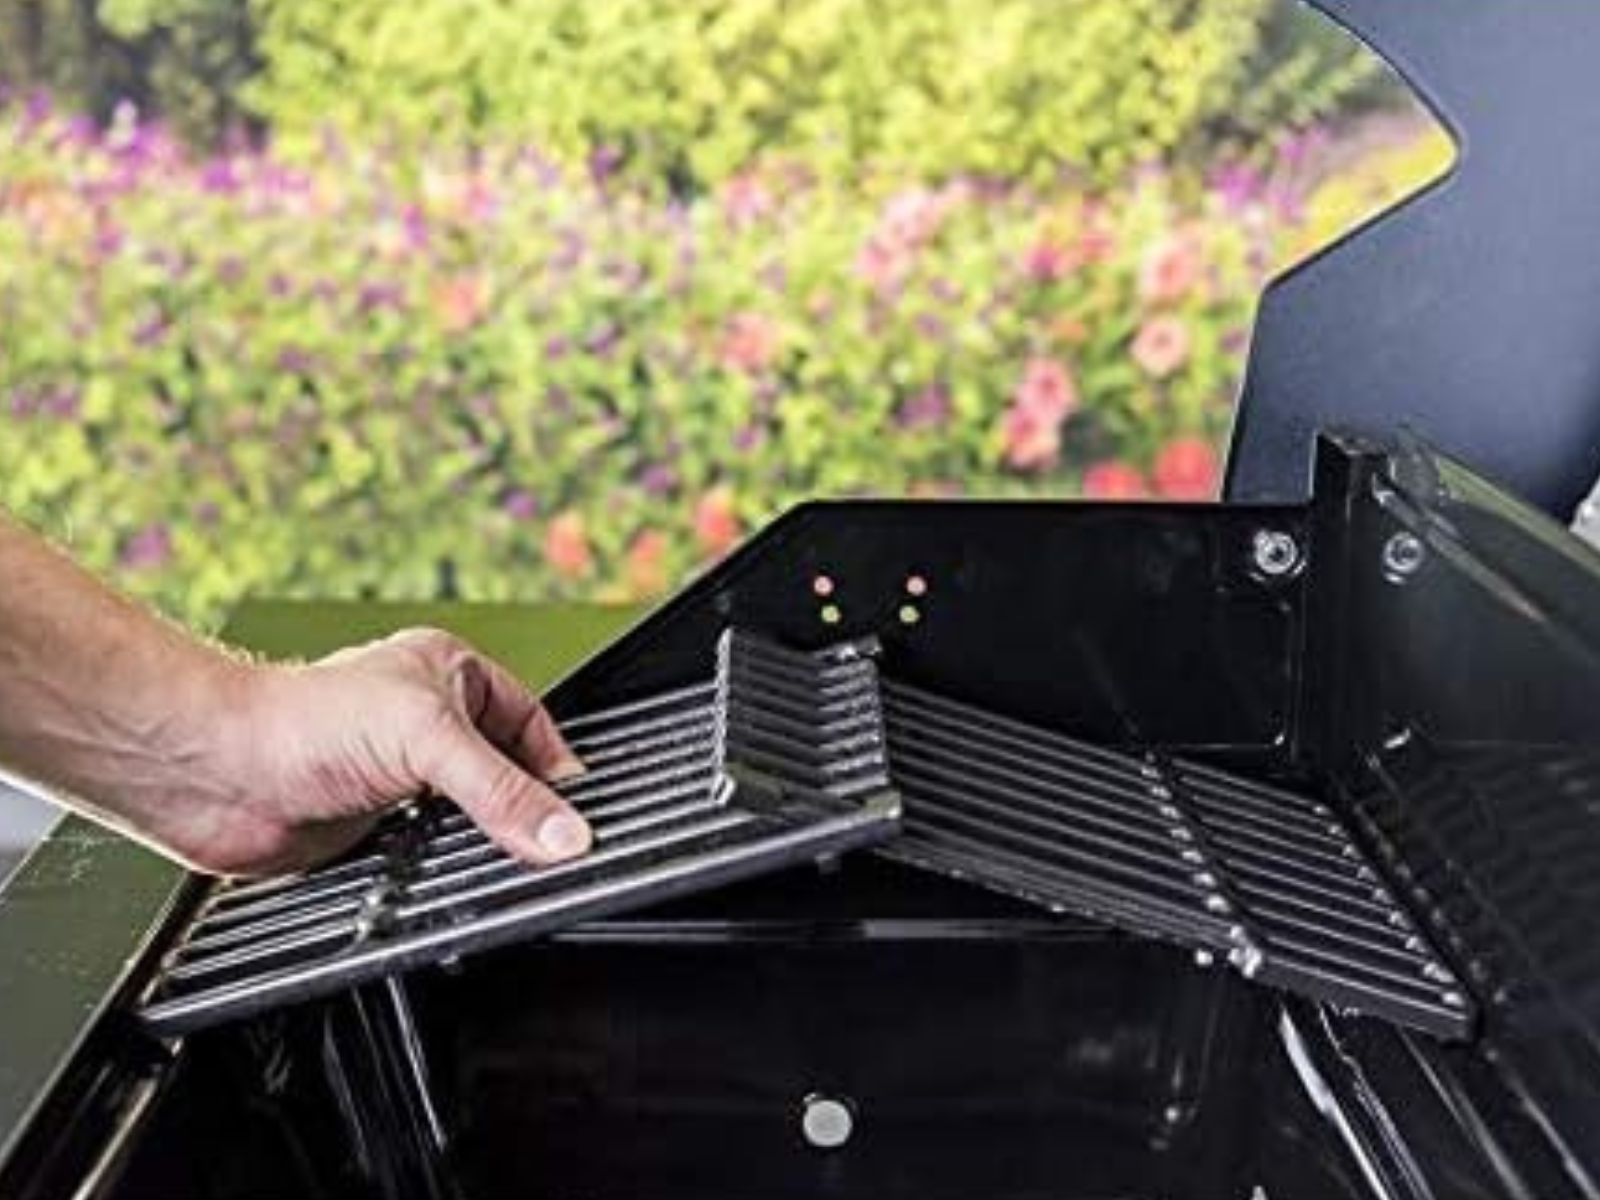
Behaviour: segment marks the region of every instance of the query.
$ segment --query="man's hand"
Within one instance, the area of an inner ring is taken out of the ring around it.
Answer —
[[[451,797],[508,853],[533,863],[547,863],[584,853],[590,846],[590,828],[546,783],[582,771],[537,697],[496,663],[445,631],[417,628],[306,666],[246,667],[232,715],[218,728],[225,761],[240,763],[246,783],[227,812],[199,812],[192,828],[174,828],[165,839],[178,854],[203,869],[224,873],[260,874],[303,867],[345,848],[367,831],[378,814],[427,789]]]
[[[588,826],[547,784],[582,769],[536,698],[502,668],[445,632],[417,629],[304,666],[249,664],[187,635],[110,591],[35,537],[0,517],[0,774],[11,772],[64,803],[205,871],[254,876],[306,867],[355,843],[384,810],[427,789],[451,797],[512,855],[540,864],[582,853],[591,844]]]

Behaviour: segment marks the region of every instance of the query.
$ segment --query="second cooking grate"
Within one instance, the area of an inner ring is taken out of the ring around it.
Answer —
[[[1225,960],[1249,978],[1455,1039],[1471,1033],[1475,1006],[1451,969],[1334,811],[1316,800],[1187,762],[1119,753],[890,680],[884,686],[892,772],[907,809],[904,833],[883,853],[1059,910],[1083,912],[1137,932],[1162,936],[1193,947],[1202,961]]]
[[[865,648],[850,643],[816,654],[795,653],[753,636],[730,632],[718,642],[713,680],[568,722],[564,728],[588,770],[561,790],[594,826],[595,848],[581,859],[536,870],[507,856],[450,803],[422,802],[390,818],[365,846],[341,862],[296,877],[223,887],[207,901],[168,961],[141,1019],[154,1032],[171,1035],[333,991],[363,980],[442,960],[878,841],[896,829],[899,805],[888,779],[876,668]]]

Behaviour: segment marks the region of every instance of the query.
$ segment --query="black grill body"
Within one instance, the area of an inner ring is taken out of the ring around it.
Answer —
[[[1600,558],[1451,454],[1555,513],[1595,474],[1596,272],[1580,245],[1600,177],[1592,99],[1600,20],[1585,0],[1473,0],[1449,6],[1317,0],[1391,58],[1474,152],[1449,179],[1278,281],[1264,296],[1222,505],[825,502],[794,510],[572,674],[549,698],[596,759],[588,801],[622,804],[618,861],[539,878],[497,858],[443,802],[427,802],[349,860],[308,878],[234,890],[174,875],[106,834],[69,821],[0,901],[0,1197],[162,1198],[819,1197],[840,1200],[1314,1196],[1346,1200],[1600,1197]],[[757,678],[804,660],[807,683],[739,692],[728,640],[748,639]],[[610,723],[645,711],[669,715],[671,735]]]
[[[826,503],[799,509],[580,668],[550,698],[596,758],[594,788],[661,770],[664,730],[688,730],[692,762],[721,702],[720,752],[761,803],[747,817],[762,837],[787,779],[802,852],[631,898],[599,920],[582,903],[552,922],[567,893],[489,857],[466,880],[515,880],[542,905],[515,937],[479,935],[503,910],[463,902],[423,954],[404,941],[380,970],[314,962],[317,987],[275,993],[278,945],[269,941],[265,999],[238,1003],[239,975],[219,1002],[180,968],[217,951],[218,916],[310,887],[314,929],[332,888],[338,921],[360,923],[373,872],[393,871],[402,915],[431,875],[415,866],[472,836],[446,808],[384,832],[402,851],[364,850],[301,881],[204,890],[180,904],[98,1031],[101,1078],[123,1082],[114,1137],[80,1096],[75,1129],[98,1130],[90,1173],[103,1197],[263,1195],[1016,1197],[1133,1195],[1584,1196],[1600,1163],[1600,956],[1592,898],[1600,744],[1588,718],[1600,696],[1600,564],[1589,550],[1449,460],[1420,448],[1327,439],[1309,505]],[[3,1179],[14,1195],[47,1195],[60,1180],[36,1160]],[[766,681],[754,702],[704,681]],[[804,840],[844,815],[849,841]],[[726,819],[713,794],[683,820]],[[794,708],[793,669],[817,704]]]

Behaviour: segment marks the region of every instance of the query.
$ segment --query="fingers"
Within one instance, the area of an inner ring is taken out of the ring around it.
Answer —
[[[484,656],[475,656],[468,665],[482,684],[482,704],[473,715],[478,726],[492,742],[508,748],[515,758],[536,774],[546,779],[559,780],[583,773],[583,765],[567,744],[541,701],[505,668]]]
[[[454,800],[492,838],[512,855],[540,865],[584,854],[592,843],[592,832],[581,816],[544,784],[495,748],[467,718],[453,716],[435,725],[426,744],[416,748],[416,760],[429,786]]]

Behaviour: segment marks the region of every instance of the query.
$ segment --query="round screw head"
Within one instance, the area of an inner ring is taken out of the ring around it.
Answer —
[[[1392,583],[1401,583],[1413,575],[1421,566],[1426,556],[1426,551],[1421,541],[1413,534],[1402,531],[1391,536],[1385,544],[1382,553],[1382,564],[1385,577]]]
[[[1252,543],[1252,558],[1256,570],[1265,578],[1280,579],[1293,575],[1301,567],[1302,559],[1300,547],[1292,535],[1280,530],[1261,529],[1255,533]]]

